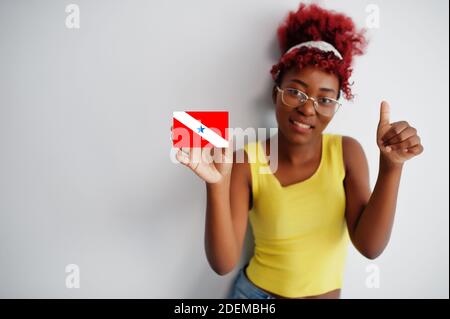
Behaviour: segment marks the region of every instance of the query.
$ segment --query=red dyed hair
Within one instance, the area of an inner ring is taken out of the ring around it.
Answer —
[[[324,9],[314,4],[309,5],[301,4],[296,12],[290,12],[282,25],[278,29],[278,38],[282,56],[279,62],[272,67],[271,72],[273,79],[280,86],[283,73],[295,65],[301,68],[310,65],[319,67],[325,71],[337,75],[340,83],[340,89],[344,94],[346,99],[351,100],[353,96],[349,79],[352,73],[352,64],[354,55],[363,55],[367,42],[364,36],[365,29],[357,30],[351,18],[339,13]],[[341,61],[331,52],[326,52],[313,48],[302,47],[285,54],[290,48],[298,44],[309,41],[319,41],[319,40],[327,42],[331,44],[339,51],[343,58]]]

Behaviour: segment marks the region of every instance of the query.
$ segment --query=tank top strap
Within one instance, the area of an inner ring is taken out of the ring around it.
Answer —
[[[343,156],[342,135],[334,134],[329,134],[325,134],[326,138],[327,147],[325,148],[326,152],[326,157],[330,171],[336,173],[340,179],[345,178],[345,166]]]

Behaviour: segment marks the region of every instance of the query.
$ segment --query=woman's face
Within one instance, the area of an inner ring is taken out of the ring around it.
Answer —
[[[315,140],[321,135],[331,120],[333,116],[325,116],[316,112],[313,101],[309,100],[301,106],[295,108],[285,105],[282,100],[282,95],[274,86],[273,97],[273,101],[276,106],[276,116],[279,130],[288,141],[294,144],[305,144]],[[322,97],[337,99],[339,91],[339,81],[337,76],[326,72],[317,67],[309,66],[299,70],[296,66],[285,72],[282,79],[281,89],[291,88],[296,89],[315,99]],[[296,122],[305,123],[311,127],[307,129],[301,129]]]

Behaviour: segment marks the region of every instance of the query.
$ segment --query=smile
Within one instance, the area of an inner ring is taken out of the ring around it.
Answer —
[[[300,127],[305,128],[313,128],[315,127],[311,125],[303,122],[301,121],[294,120],[290,118],[289,117],[289,121],[293,124]]]
[[[314,127],[305,123],[290,119],[289,118],[289,123],[290,123],[293,130],[298,133],[307,133],[311,132]]]
[[[292,123],[296,125],[297,126],[308,129],[312,128],[313,127],[304,123],[293,120],[292,119]]]

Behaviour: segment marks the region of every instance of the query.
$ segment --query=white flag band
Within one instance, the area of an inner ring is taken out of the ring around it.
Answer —
[[[227,148],[230,143],[221,136],[187,113],[185,112],[173,112],[173,118],[177,120],[184,125],[203,138],[213,145],[217,147],[223,148]],[[202,128],[202,132],[197,132],[200,127]]]

